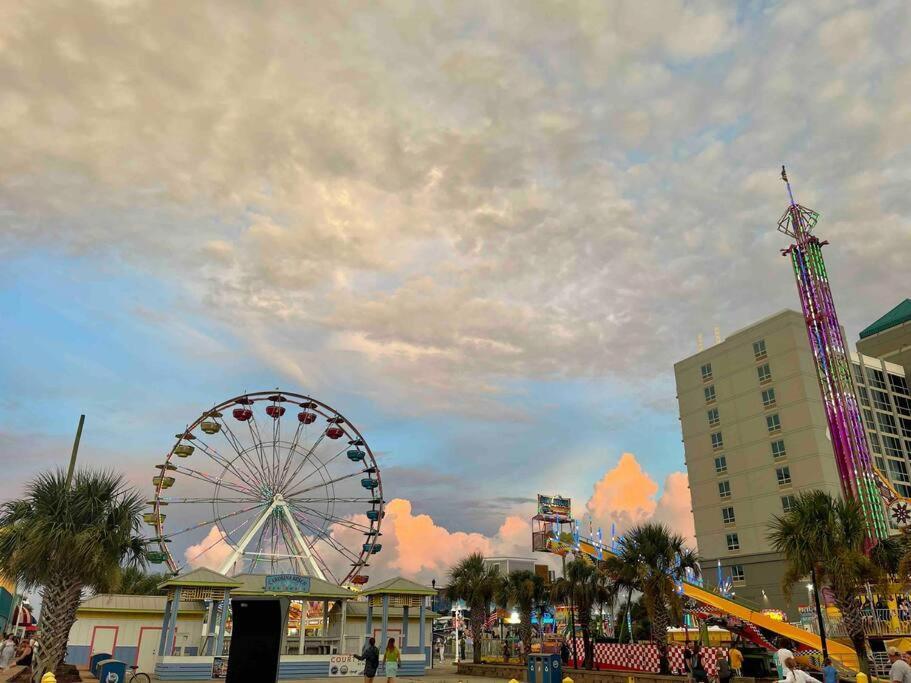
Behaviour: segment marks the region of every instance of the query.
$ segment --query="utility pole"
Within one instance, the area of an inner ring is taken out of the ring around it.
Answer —
[[[67,489],[71,485],[75,469],[76,460],[84,424],[85,416],[83,413],[80,417],[70,459],[66,483]]]
[[[815,609],[819,628],[819,632],[821,643],[822,656],[824,661],[828,656],[827,641],[823,615],[820,602],[819,593],[819,589],[815,567],[811,567],[811,571],[812,591],[814,595]]]
[[[575,628],[575,622],[574,603],[572,586],[570,586],[569,594],[570,600],[570,617],[571,633],[573,644],[573,650],[574,668],[578,668],[578,659],[577,644]],[[566,579],[566,564],[565,553],[562,557],[563,578]]]

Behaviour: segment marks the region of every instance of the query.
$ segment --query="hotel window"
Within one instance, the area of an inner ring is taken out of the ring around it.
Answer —
[[[770,388],[762,391],[762,400],[764,408],[770,408],[776,404],[776,399],[775,392],[774,388]]]
[[[771,443],[771,451],[774,459],[779,459],[785,457],[787,453],[784,440],[778,440]]]
[[[868,407],[870,406],[870,401],[868,392],[865,386],[857,386],[858,394],[862,405]]]
[[[888,461],[890,476],[896,488],[900,494],[905,497],[911,497],[911,478],[909,475],[906,464],[903,460],[895,460],[889,459]]]
[[[732,583],[735,585],[745,585],[745,574],[744,569],[742,565],[731,565],[731,573]]]
[[[770,415],[766,416],[767,429],[769,433],[776,433],[781,431],[780,415],[777,413]]]
[[[796,499],[794,495],[781,496],[781,501],[782,509],[784,513],[788,513],[792,511],[796,503]]]
[[[876,415],[877,421],[879,425],[879,431],[888,434],[898,434],[898,432],[895,421],[894,416],[890,414],[877,412]]]
[[[721,511],[723,524],[727,525],[731,525],[736,523],[736,519],[734,509],[733,507],[724,507]]]
[[[707,414],[708,422],[710,427],[715,427],[719,425],[720,421],[720,417],[719,412],[717,408],[713,408],[709,410],[708,409]]]
[[[872,387],[883,389],[886,388],[885,378],[883,372],[879,370],[871,368],[866,368],[869,382]]]
[[[900,439],[891,436],[883,435],[883,442],[886,456],[900,457],[899,458],[903,457]]]
[[[867,433],[870,440],[871,447],[874,453],[882,454],[882,450],[879,438],[877,434],[873,433]]]
[[[711,442],[713,450],[720,450],[723,446],[723,437],[722,432],[715,432],[711,434]]]
[[[905,378],[901,376],[890,373],[888,374],[889,383],[893,392],[893,393],[900,394],[907,396],[911,396],[911,391],[909,388]]]
[[[715,470],[716,474],[723,474],[727,472],[727,468],[726,457],[722,455],[715,458],[714,460]]]
[[[885,392],[874,389],[872,392],[874,408],[885,411],[890,412],[891,410],[888,394]]]
[[[703,382],[709,381],[713,378],[713,374],[712,367],[711,363],[707,363],[701,366],[701,373]]]
[[[713,403],[716,399],[716,394],[714,385],[711,385],[704,388],[704,394],[706,403]]]
[[[875,455],[874,459],[875,463],[875,467],[881,472],[886,472],[886,466],[884,458]]]
[[[731,493],[730,482],[727,480],[723,480],[725,481],[718,482],[719,497],[723,499],[731,497]]]
[[[754,359],[757,361],[767,358],[767,354],[766,347],[764,339],[761,339],[753,343],[753,347]]]
[[[856,383],[861,384],[865,384],[863,373],[861,366],[857,363],[852,363],[853,370],[854,372],[854,376]]]
[[[788,465],[783,467],[776,468],[776,476],[779,487],[788,486],[791,484],[791,477]]]
[[[911,419],[902,417],[899,418],[900,422],[902,435],[905,437],[911,438]]]
[[[739,538],[737,533],[730,533],[726,535],[726,539],[727,549],[730,551],[735,551],[740,549]]]
[[[894,395],[893,397],[896,407],[898,413],[907,416],[911,416],[911,400],[905,397],[898,395]]]
[[[757,368],[757,373],[760,384],[764,384],[770,381],[772,377],[770,367],[768,363],[765,363]]]
[[[876,430],[876,425],[874,419],[873,412],[868,409],[863,409],[865,424],[868,430]]]

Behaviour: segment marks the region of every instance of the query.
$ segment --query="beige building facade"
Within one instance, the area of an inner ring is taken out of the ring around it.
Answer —
[[[818,488],[839,496],[841,489],[803,315],[787,309],[730,335],[723,341],[675,364],[678,403],[698,546],[709,585],[715,584],[715,563],[720,560],[725,576],[731,576],[737,596],[759,608],[778,608],[796,618],[798,606],[809,603],[805,586],[796,587],[790,596],[783,595],[781,584],[785,568],[782,558],[774,553],[767,539],[768,525],[774,516],[786,513],[800,491]],[[898,485],[899,479],[911,495],[911,479],[895,457],[884,458],[884,444],[879,427],[902,429],[891,389],[888,402],[878,401],[883,417],[872,415],[865,423],[874,427],[868,431],[878,466]],[[855,377],[883,379],[905,377],[901,367],[852,354]],[[859,400],[872,411],[873,393],[864,396],[864,385],[858,384]],[[905,461],[911,460],[911,448],[901,451]]]

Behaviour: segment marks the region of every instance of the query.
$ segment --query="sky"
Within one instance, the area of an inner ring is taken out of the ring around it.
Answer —
[[[911,192],[911,6],[903,2],[396,2],[166,2],[110,0],[75,3],[25,0],[0,6],[0,407],[1,498],[13,498],[36,471],[66,464],[79,413],[88,415],[79,458],[85,466],[115,467],[144,492],[176,432],[217,401],[248,391],[277,387],[318,397],[352,419],[377,454],[388,504],[383,551],[373,574],[442,580],[448,567],[467,551],[528,556],[535,493],[571,495],[577,516],[605,529],[655,518],[693,536],[671,365],[695,352],[697,334],[710,340],[798,302],[776,223],[787,203],[779,166],[787,164],[798,201],[817,210],[837,306],[850,338],[908,295]]]

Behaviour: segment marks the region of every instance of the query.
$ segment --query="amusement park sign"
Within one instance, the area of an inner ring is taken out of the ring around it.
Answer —
[[[306,594],[310,592],[311,584],[311,580],[309,576],[303,576],[295,574],[278,574],[265,576],[265,591],[270,592],[277,592]]]
[[[538,494],[538,518],[553,521],[567,521],[571,520],[571,499],[557,496],[549,496]]]

